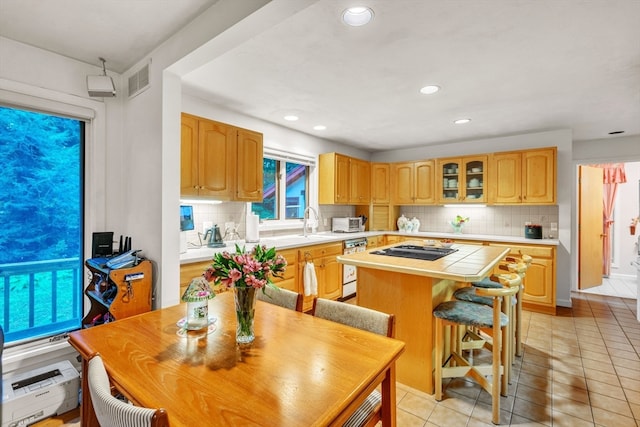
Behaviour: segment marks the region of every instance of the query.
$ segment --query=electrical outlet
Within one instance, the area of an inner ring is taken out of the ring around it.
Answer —
[[[550,227],[551,231],[556,231],[558,230],[557,223],[550,223]]]
[[[213,224],[213,222],[211,221],[204,221],[203,224],[203,228],[202,232],[204,235],[207,231],[208,230],[212,228]]]
[[[327,227],[328,225],[328,218],[323,218],[323,226]]]

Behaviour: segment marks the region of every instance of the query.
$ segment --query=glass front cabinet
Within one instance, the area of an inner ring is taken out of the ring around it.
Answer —
[[[437,177],[438,201],[441,204],[454,203],[487,203],[487,193],[485,187],[486,180],[487,156],[482,156],[473,156],[457,158],[448,158],[438,159],[437,171],[436,176]]]

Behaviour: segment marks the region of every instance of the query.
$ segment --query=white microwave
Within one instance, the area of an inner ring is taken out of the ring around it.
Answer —
[[[353,232],[358,232],[361,230],[362,222],[362,217],[333,217],[332,220],[332,232],[344,232],[348,233]]]

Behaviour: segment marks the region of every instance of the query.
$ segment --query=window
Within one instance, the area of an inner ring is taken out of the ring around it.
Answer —
[[[302,164],[288,161],[265,157],[263,161],[263,203],[252,203],[252,211],[260,216],[260,220],[280,220],[301,219],[307,206],[309,166]]]
[[[83,167],[85,123],[81,120],[0,106],[0,156],[3,160],[3,172],[0,176],[0,220],[4,227],[0,237],[0,319],[7,343],[24,341],[77,329],[81,326],[82,311],[83,209]]]

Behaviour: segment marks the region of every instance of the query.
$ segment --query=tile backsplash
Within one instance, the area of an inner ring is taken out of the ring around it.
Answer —
[[[543,237],[557,238],[557,231],[551,231],[551,223],[558,224],[558,206],[494,206],[478,207],[462,205],[454,207],[430,206],[405,206],[400,208],[400,212],[410,219],[414,216],[420,220],[420,231],[445,232],[451,232],[453,227],[448,223],[458,215],[469,218],[469,222],[465,223],[463,233],[476,234],[524,237],[524,227],[526,223],[542,225]]]
[[[400,208],[400,212],[410,219],[414,217],[418,218],[420,222],[420,231],[443,232],[451,232],[452,228],[449,223],[457,214],[469,218],[469,222],[465,224],[463,233],[474,234],[512,236],[524,237],[524,223],[538,224],[543,226],[543,237],[557,238],[557,231],[551,231],[551,223],[558,224],[558,206],[496,206],[476,207],[469,205],[462,205],[454,207],[432,206],[404,206]],[[218,225],[224,236],[226,222],[234,222],[238,227],[238,232],[241,238],[245,238],[245,226],[246,204],[242,202],[226,202],[217,205],[205,204],[194,204],[194,218],[195,230],[187,232],[187,241],[198,244],[198,233],[203,233],[204,222],[208,222]],[[319,211],[320,219],[318,231],[331,231],[331,217],[353,216],[356,209],[352,206],[342,205],[321,205]],[[301,230],[281,230],[261,231],[261,236],[270,236],[297,233]]]

